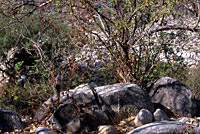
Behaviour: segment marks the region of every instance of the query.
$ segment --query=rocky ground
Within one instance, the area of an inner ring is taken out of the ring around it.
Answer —
[[[136,128],[136,127],[134,123],[135,116],[131,116],[133,117],[130,117],[122,121],[118,124],[114,125],[114,126],[120,133],[121,134],[125,134],[129,132],[135,128]],[[40,125],[41,127],[41,124],[40,124],[34,123],[36,124],[31,124],[31,125],[22,130],[17,130],[13,132],[7,132],[4,134],[35,134],[36,130]],[[53,129],[52,130],[54,129],[50,128],[47,126],[45,122],[41,123],[45,125],[42,125],[49,128],[49,129]],[[98,131],[94,132],[91,133],[98,133]]]
[[[137,127],[134,122],[134,120],[136,117],[137,116],[132,116],[128,118],[123,120],[118,124],[112,125],[118,130],[119,134],[126,134],[131,131],[135,129],[136,127],[137,129]],[[3,134],[34,134],[36,133],[36,129],[40,126],[43,126],[48,128],[53,131],[57,131],[51,128],[47,125],[46,126],[47,122],[43,121],[44,122],[37,124],[39,123],[32,124],[25,128],[26,129],[21,130],[17,130],[12,132],[7,132]],[[102,134],[98,132],[98,130],[93,132],[88,133],[88,134],[92,133],[90,134]],[[192,122],[187,122],[188,124],[192,124],[196,126],[198,125],[196,124],[198,123],[190,121]],[[177,119],[175,118],[171,118],[169,119],[173,121]],[[55,132],[58,133],[60,132]]]
[[[95,87],[96,93],[100,96],[96,96],[92,92],[92,88],[89,83],[81,85],[70,91],[67,97],[64,93],[60,96],[60,104],[51,115],[49,111],[52,101],[54,97],[48,99],[36,113],[33,117],[33,120],[41,120],[41,122],[36,122],[24,127],[24,124],[18,114],[12,111],[6,110],[0,110],[0,128],[6,131],[10,131],[23,128],[25,129],[12,132],[9,134],[45,134],[55,134],[63,132],[62,134],[72,134],[81,132],[81,134],[145,134],[154,133],[160,131],[158,134],[168,133],[169,131],[185,131],[180,134],[189,134],[185,133],[188,129],[197,132],[199,123],[199,117],[200,117],[198,108],[199,104],[194,97],[190,89],[179,81],[168,77],[163,77],[150,84],[150,90],[149,94],[137,85],[129,83],[117,83],[117,84]],[[171,116],[170,112],[174,112],[173,116]],[[112,122],[120,122],[116,124]],[[170,117],[177,117],[175,118],[168,118]]]

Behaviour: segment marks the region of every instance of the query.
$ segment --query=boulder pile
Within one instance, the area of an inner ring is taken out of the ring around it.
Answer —
[[[125,133],[132,134],[146,134],[181,133],[198,133],[198,127],[199,123],[198,119],[192,118],[190,117],[194,117],[198,114],[197,102],[189,88],[177,80],[167,77],[163,77],[150,84],[146,90],[141,88],[137,85],[129,83],[119,83],[111,85],[101,86],[92,85],[91,83],[81,85],[70,91],[65,91],[60,94],[59,106],[53,112],[52,116],[47,116],[48,113],[53,106],[55,96],[53,96],[47,100],[34,116],[33,119],[42,121],[47,120],[49,128],[42,125],[36,129],[36,134],[49,133],[56,133],[60,132],[69,134],[88,133],[111,134],[123,133],[123,129],[119,129],[116,125],[128,118],[133,117],[132,121],[134,125],[134,129]],[[15,113],[11,111],[1,110],[0,113],[0,129],[3,131],[11,131],[17,129],[23,129],[24,125],[19,116]],[[174,118],[179,118],[176,120],[171,118],[172,114],[168,114],[173,112]]]

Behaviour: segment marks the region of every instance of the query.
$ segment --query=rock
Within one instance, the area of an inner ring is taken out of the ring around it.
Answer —
[[[4,132],[6,132],[4,131],[8,132],[16,130],[22,129],[24,128],[24,124],[21,120],[21,119],[17,113],[9,110],[0,110],[0,130]]]
[[[185,123],[189,121],[191,119],[188,117],[181,117],[176,120],[178,122]]]
[[[196,100],[197,108],[196,116],[200,116],[200,98],[199,96]]]
[[[151,112],[149,110],[145,109],[141,109],[137,115],[134,121],[135,125],[137,126],[141,126],[145,124],[150,123],[153,121],[153,117]]]
[[[154,115],[154,120],[156,121],[169,120],[168,116],[166,114],[163,110],[159,109],[158,109],[154,112],[153,117]]]
[[[65,95],[65,92],[61,93],[60,102],[62,105],[57,109],[53,115],[50,120],[54,127],[65,132],[69,131],[72,127],[73,132],[78,132],[84,128],[95,129],[100,125],[104,125],[109,123],[118,122],[123,119],[132,115],[136,115],[140,109],[145,108],[153,112],[154,108],[147,93],[137,85],[128,83],[122,83],[118,84],[110,85],[98,87],[95,88],[97,94],[94,95],[88,84],[81,85],[73,90],[70,90],[69,96]],[[76,123],[68,123],[73,122],[74,118]]]
[[[56,134],[56,132],[52,131],[49,129],[45,127],[38,127],[36,130],[35,134]]]
[[[166,114],[169,118],[174,117],[175,117],[174,113],[169,109],[161,104],[159,103],[153,103],[155,111],[156,109],[160,109],[166,113]]]
[[[183,123],[192,124],[196,126],[200,125],[199,124],[199,123],[198,119],[194,118],[185,117],[181,117],[179,118],[175,121]]]
[[[33,116],[33,120],[36,121],[42,121],[46,119],[48,117],[46,115],[51,112],[51,109],[53,109],[53,103],[54,99],[53,98],[57,99],[54,97],[52,97],[50,98],[42,104],[42,105]]]
[[[53,115],[49,120],[51,123],[54,129],[60,130],[64,132],[71,133],[75,133],[79,131],[81,127],[81,123],[79,119],[77,113],[78,115],[78,110],[76,106],[69,104],[65,104],[67,105],[63,105],[58,108]]]
[[[190,124],[184,124],[179,122],[173,121],[156,121],[158,122],[153,122],[137,128],[129,132],[128,134],[187,134],[185,133],[192,134],[197,134],[197,129],[199,129],[195,126]]]
[[[60,130],[64,132],[71,133],[76,133],[86,128],[92,130],[96,129],[97,127],[97,126],[109,123],[110,121],[108,117],[105,112],[104,112],[96,106],[92,106],[92,108],[90,109],[85,108],[81,108],[81,110],[75,106],[71,104],[64,104],[58,108],[50,119],[49,121],[50,121],[54,129]]]
[[[139,110],[143,108],[147,109],[152,112],[154,111],[154,107],[152,103],[151,102],[150,98],[146,92],[141,88],[138,85],[129,83],[118,83],[116,84],[103,86],[97,87],[95,88],[97,93],[99,96],[100,103],[107,105],[109,105],[114,112],[118,114],[118,118],[122,119],[135,115],[139,112]],[[80,104],[80,102],[88,102],[95,101],[94,95],[93,95],[92,91],[87,84],[86,84],[78,87],[69,94],[69,96],[73,96],[78,98],[82,100],[78,100]],[[81,94],[85,94],[85,97],[81,98],[80,95]]]
[[[119,134],[119,133],[116,128],[110,125],[101,125],[103,126],[99,126],[98,129],[98,134]]]
[[[35,60],[39,58],[38,57],[36,51],[22,47],[13,47],[8,51],[6,55],[6,59],[3,60],[5,61],[0,62],[0,86],[10,84],[8,83],[13,82],[15,83],[15,81],[13,81],[13,78],[18,81],[18,85],[21,87],[24,87],[24,84],[28,77],[30,79],[28,80],[33,80],[36,74],[30,72],[31,67],[35,64]],[[19,73],[14,72],[15,69],[16,71],[17,64],[18,66],[20,62],[21,66],[20,64],[20,70],[18,70]],[[23,76],[27,75],[26,76],[26,77]],[[41,78],[41,75],[40,76]]]
[[[147,90],[149,91],[149,96],[150,96],[153,103],[159,103],[171,110],[176,116],[185,116],[190,117],[195,116],[197,107],[196,102],[194,96],[189,88],[183,84],[179,81],[168,77],[163,77],[157,80],[153,83],[149,85],[148,86]]]

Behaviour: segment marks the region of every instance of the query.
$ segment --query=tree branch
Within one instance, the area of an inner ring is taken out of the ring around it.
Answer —
[[[153,28],[149,30],[149,34],[150,34],[161,31],[170,30],[185,30],[193,32],[200,32],[200,29],[190,27],[186,26],[171,25],[167,25],[169,26],[161,26],[154,28]]]

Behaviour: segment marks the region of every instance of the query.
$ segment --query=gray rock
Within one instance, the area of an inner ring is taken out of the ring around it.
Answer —
[[[53,127],[55,129],[70,133],[74,133],[79,131],[81,127],[81,125],[80,121],[78,117],[78,111],[77,107],[76,107],[73,105],[69,104],[65,104],[65,105],[60,106],[55,112],[51,118],[49,120]]]
[[[62,105],[57,109],[53,115],[49,120],[52,125],[54,129],[60,130],[67,133],[77,133],[81,130],[85,129],[86,128],[92,130],[90,129],[95,129],[100,125],[109,123],[110,121],[108,117],[105,112],[104,112],[96,106],[91,106],[91,110],[90,108],[81,108],[81,111],[75,106],[71,104],[66,104]]]
[[[154,115],[154,120],[156,121],[169,120],[168,116],[167,115],[163,110],[159,109],[158,109],[154,112],[153,117]]]
[[[141,109],[137,115],[134,121],[135,125],[137,126],[141,126],[145,124],[150,123],[153,121],[153,117],[151,112],[149,110],[145,109]]]
[[[98,134],[119,134],[119,133],[116,128],[110,125],[102,125],[98,127]]]
[[[56,134],[56,132],[52,131],[49,129],[45,127],[38,127],[36,130],[35,134]]]
[[[59,129],[65,132],[71,131],[71,130],[75,133],[80,131],[80,129],[88,128],[91,129],[96,129],[100,125],[104,125],[113,122],[117,122],[123,119],[132,115],[136,115],[140,109],[144,108],[148,109],[153,112],[154,108],[147,93],[137,85],[128,83],[122,83],[118,84],[110,85],[98,87],[95,88],[97,94],[97,98],[95,97],[87,83],[76,88],[69,93],[68,97],[62,94],[66,94],[61,92],[60,103],[63,103],[55,112],[49,121],[53,124],[54,128]]]
[[[194,96],[189,88],[183,84],[179,81],[168,77],[163,77],[157,80],[153,83],[148,86],[147,90],[149,90],[149,96],[150,96],[153,103],[159,103],[171,110],[175,115],[182,116],[186,116],[191,117],[195,115],[196,113],[197,106],[196,103]]]
[[[129,134],[187,134],[185,133],[192,134],[196,134],[198,129],[196,126],[188,124],[184,124],[179,122],[173,121],[159,121],[157,122],[153,122],[137,128],[128,133]]]
[[[200,116],[200,98],[199,96],[196,100],[197,108],[196,116]]]
[[[190,119],[189,117],[181,117],[175,120],[178,122],[185,123],[191,120]]]
[[[21,119],[17,113],[9,110],[0,110],[0,130],[4,132],[4,131],[9,132],[15,130],[23,129],[24,128],[24,124],[21,120]]]
[[[182,117],[179,118],[175,121],[179,122],[184,123],[192,124],[196,126],[199,126],[199,120],[196,118]]]
[[[118,114],[118,118],[122,119],[133,115],[137,115],[140,109],[144,108],[147,109],[152,112],[154,111],[154,107],[152,103],[151,102],[150,98],[146,92],[141,88],[138,85],[129,83],[118,83],[116,84],[103,86],[97,87],[95,88],[98,95],[99,95],[101,103],[106,104],[110,106],[112,110]],[[94,98],[93,94],[91,90],[87,84],[83,85],[82,85],[76,88],[75,89],[70,95],[76,97],[76,96],[80,96],[80,94],[85,94],[85,98],[77,97],[82,100],[79,100],[79,102],[90,102],[94,100]]]

